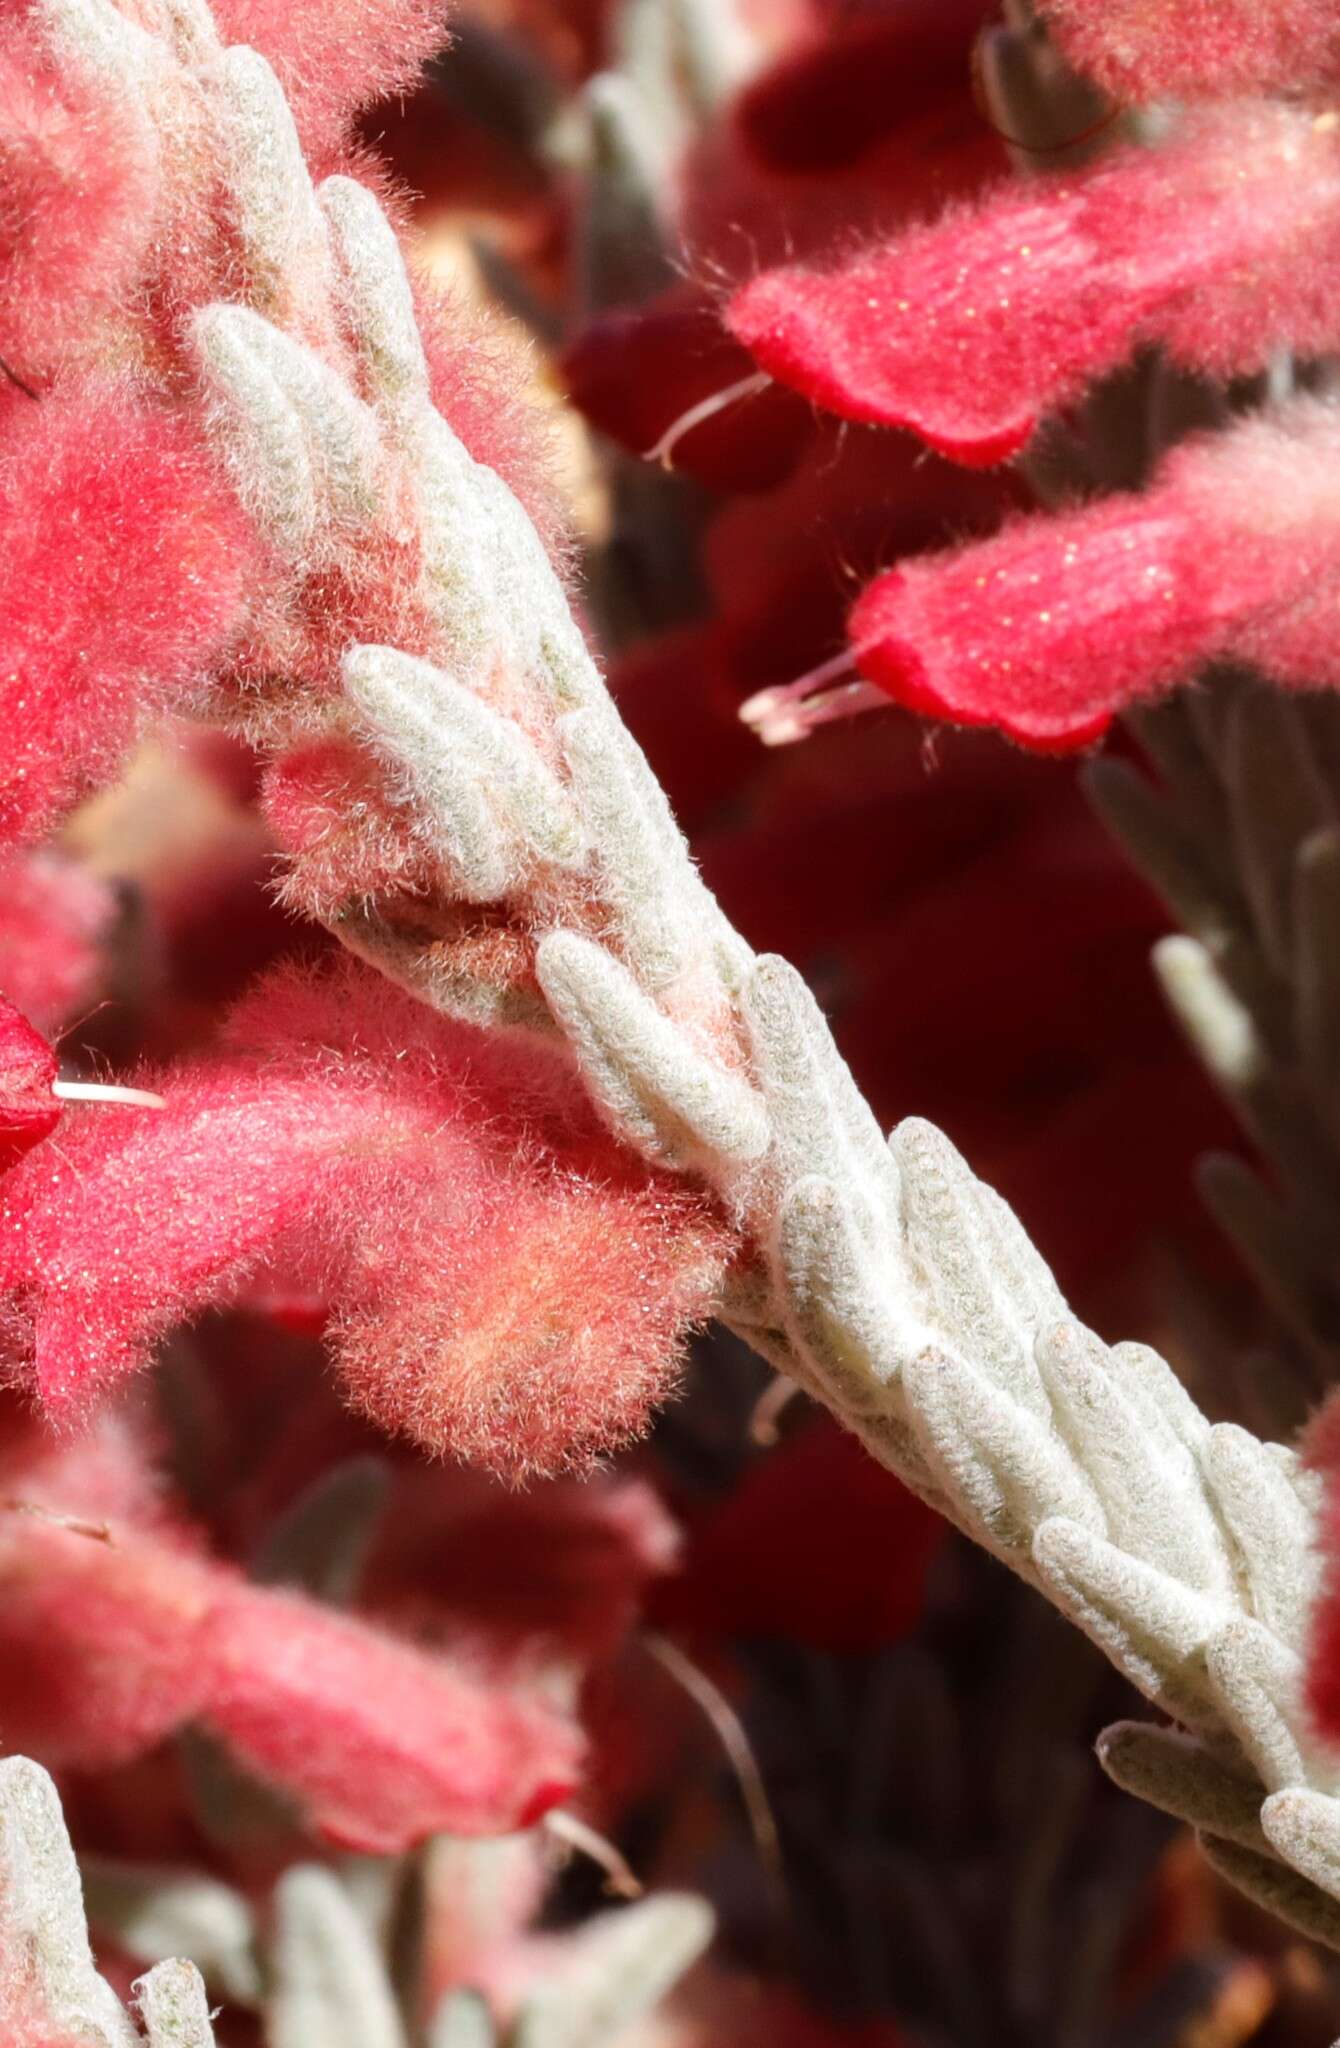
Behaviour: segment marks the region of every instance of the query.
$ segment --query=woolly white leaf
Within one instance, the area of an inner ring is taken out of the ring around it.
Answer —
[[[774,1255],[785,1325],[833,1400],[854,1415],[886,1411],[904,1360],[926,1334],[909,1326],[889,1277],[863,1245],[848,1196],[829,1180],[810,1174],[793,1185],[783,1199],[778,1219]]]
[[[1106,1533],[1121,1549],[1160,1567],[1195,1589],[1220,1596],[1228,1592],[1232,1578],[1213,1517],[1201,1496],[1196,1468],[1177,1443],[1162,1443],[1149,1429],[1146,1413],[1129,1395],[1118,1373],[1111,1371],[1111,1355],[1094,1335],[1071,1321],[1042,1332],[1035,1347],[1038,1364],[1054,1406],[1058,1426],[1095,1488],[1106,1518]]]
[[[909,1117],[897,1127],[890,1142],[901,1177],[905,1240],[914,1283],[922,1294],[927,1320],[942,1333],[947,1347],[976,1360],[989,1376],[1043,1420],[1050,1419],[1050,1405],[1034,1356],[1038,1302],[1012,1295],[991,1255],[994,1212],[987,1214],[979,1198],[979,1184],[948,1139],[931,1124]]]
[[[565,867],[579,866],[587,851],[585,835],[571,800],[530,743],[516,727],[434,665],[387,647],[357,646],[344,657],[342,672],[347,691],[363,714],[382,751],[391,754],[409,778],[425,811],[435,820],[459,872],[461,891],[471,900],[487,901],[502,894],[523,867],[542,861]]]
[[[1180,934],[1160,940],[1152,951],[1154,964],[1166,995],[1183,1028],[1211,1074],[1229,1094],[1238,1095],[1251,1087],[1264,1070],[1264,1055],[1251,1014],[1225,984],[1205,947],[1198,941]]]
[[[0,1759],[0,1891],[3,1895],[7,1968],[22,1981],[29,1981],[54,2025],[87,2038],[92,2048],[139,2048],[136,2032],[110,1988],[95,1971],[86,1929],[80,1877],[55,1786],[47,1772],[25,1757]]]
[[[1301,1723],[1301,1661],[1257,1622],[1241,1616],[1227,1624],[1210,1643],[1207,1660],[1210,1680],[1225,1717],[1266,1785],[1273,1790],[1306,1782],[1308,1774],[1295,1728]]]
[[[664,1894],[598,1918],[573,1939],[573,1964],[528,2003],[516,2030],[518,2048],[605,2048],[631,2023],[654,2006],[701,1954],[713,1935],[713,1915],[705,1902],[689,1895]]]
[[[203,375],[216,401],[215,413],[226,457],[240,496],[270,540],[305,559],[317,529],[318,503],[308,435],[294,407],[254,344],[254,332],[242,308],[215,304],[200,311],[193,321],[193,336]]]
[[[1207,1860],[1223,1877],[1267,1911],[1305,1935],[1335,1949],[1340,1949],[1340,1905],[1291,1869],[1270,1858],[1256,1855],[1249,1849],[1206,1833],[1198,1835],[1199,1845]]]
[[[897,1214],[899,1174],[883,1135],[836,1050],[826,1022],[812,994],[796,970],[777,955],[763,955],[754,964],[743,992],[741,1007],[749,1027],[756,1065],[773,1125],[773,1166],[783,1189],[805,1175],[822,1174],[842,1185],[867,1247],[890,1243]]]
[[[1269,1847],[1263,1829],[1262,1787],[1258,1779],[1236,1774],[1192,1735],[1147,1723],[1122,1721],[1103,1730],[1095,1749],[1103,1769],[1120,1787],[1185,1823],[1264,1854]]]
[[[1210,1432],[1204,1462],[1205,1475],[1221,1517],[1237,1544],[1249,1587],[1254,1615],[1286,1644],[1301,1647],[1320,1571],[1311,1544],[1313,1522],[1286,1470],[1251,1434],[1233,1424],[1220,1424]]]
[[[597,943],[572,933],[560,932],[545,937],[537,951],[537,972],[546,997],[574,1049],[594,1095],[618,1126],[649,1156],[675,1165],[706,1161],[710,1167],[746,1165],[763,1155],[770,1132],[762,1099],[749,1083],[698,1051],[640,988],[630,972]]]
[[[220,103],[218,139],[227,156],[226,170],[249,275],[251,304],[288,327],[329,272],[329,247],[324,222],[307,169],[291,112],[275,74],[260,53],[241,44],[229,49],[202,73]]]
[[[1071,1521],[1057,1519],[1042,1523],[1033,1540],[1033,1558],[1048,1595],[1094,1640],[1137,1687],[1176,1718],[1195,1726],[1218,1725],[1204,1668],[1205,1648],[1220,1619],[1216,1606],[1152,1566],[1135,1559]]]
[[[213,2048],[214,2036],[203,1980],[192,1961],[170,1960],[158,1964],[138,1983],[139,2000],[150,2048]]]
[[[1051,1429],[962,1359],[946,1351],[927,1349],[905,1367],[904,1383],[914,1428],[954,1497],[959,1499],[996,1549],[1006,1554],[1022,1553],[1026,1569],[1032,1533],[1046,1518],[1060,1516],[1101,1533],[1104,1521],[1094,1490],[1083,1470]]]
[[[255,1949],[256,1930],[251,1909],[239,1893],[212,1878],[88,1857],[84,1865],[84,1886],[89,1920],[99,1933],[112,1935],[118,1946],[134,1959],[150,1965],[188,1954],[229,1998],[251,2006],[259,1999],[261,1984]]]
[[[1319,1791],[1295,1786],[1272,1794],[1260,1807],[1261,1825],[1270,1847],[1286,1863],[1333,1898],[1340,1899],[1340,1800]]]
[[[644,802],[621,748],[611,743],[610,720],[594,707],[564,715],[557,730],[572,774],[574,794],[590,826],[599,854],[603,891],[612,913],[613,927],[644,986],[654,991],[668,987],[683,973],[691,957],[693,925],[674,889],[667,887],[665,834]]]
[[[429,2028],[427,2048],[493,2048],[497,2037],[487,2005],[479,1995],[468,1990],[451,1993],[442,2001]]]
[[[384,1966],[356,1909],[335,1876],[318,1865],[290,1868],[276,1887],[276,1924],[272,1956],[273,1980],[266,2008],[268,2041],[273,2048],[394,2048],[407,2048]]]

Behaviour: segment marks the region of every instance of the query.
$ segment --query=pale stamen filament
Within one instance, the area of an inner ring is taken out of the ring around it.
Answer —
[[[762,392],[773,381],[765,372],[755,372],[718,392],[710,395],[689,408],[672,423],[653,446],[645,452],[644,460],[659,462],[664,469],[673,470],[673,450],[687,434],[739,401]]]
[[[125,1085],[88,1081],[76,1081],[59,1078],[52,1083],[52,1093],[63,1100],[134,1106],[161,1109],[167,1106],[166,1098],[158,1093]]]

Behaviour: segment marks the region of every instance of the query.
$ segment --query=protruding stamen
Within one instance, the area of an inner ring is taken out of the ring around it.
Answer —
[[[891,701],[885,693],[853,673],[855,658],[851,650],[844,650],[790,684],[771,687],[755,694],[740,707],[740,718],[755,729],[765,745],[774,746],[789,744],[805,737],[822,724],[885,706]]]
[[[642,1896],[644,1888],[624,1856],[609,1839],[565,1809],[555,1808],[545,1815],[541,1826],[548,1834],[571,1850],[581,1851],[606,1872],[606,1890],[617,1896],[634,1899]]]
[[[159,1093],[118,1084],[84,1081],[74,1081],[58,1078],[52,1084],[52,1093],[65,1100],[82,1101],[160,1109],[167,1107],[166,1098]]]
[[[765,372],[755,372],[718,392],[699,401],[679,416],[645,454],[644,460],[658,462],[668,471],[673,469],[673,453],[680,440],[696,428],[742,399],[762,392],[773,381]]]

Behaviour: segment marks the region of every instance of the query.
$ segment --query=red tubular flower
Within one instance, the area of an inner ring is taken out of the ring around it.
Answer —
[[[1331,125],[1284,106],[1257,104],[1221,109],[1185,122],[1165,147],[1126,150],[1086,172],[1000,186],[980,205],[874,246],[834,269],[787,268],[764,272],[730,301],[726,324],[769,374],[844,416],[913,429],[931,445],[967,464],[994,464],[1023,448],[1043,414],[1079,398],[1087,382],[1117,366],[1139,345],[1159,343],[1177,360],[1224,375],[1258,368],[1282,345],[1307,353],[1332,346],[1340,326],[1340,148]]]
[[[626,1167],[569,1085],[482,1053],[474,1039],[349,962],[327,978],[275,975],[245,1004],[235,1031],[247,1051],[164,1070],[162,1110],[102,1108],[73,1118],[50,1169],[14,1172],[0,1210],[0,1272],[47,1412],[68,1417],[141,1362],[172,1325],[222,1301],[268,1265],[312,1282],[336,1316],[336,1350],[349,1387],[365,1411],[439,1451],[450,1448],[519,1473],[584,1462],[638,1431],[675,1380],[678,1341],[687,1323],[706,1310],[727,1239],[700,1199],[677,1183]]]
[[[1329,407],[1305,403],[1176,452],[1147,493],[1106,498],[1065,516],[1024,518],[979,545],[903,564],[870,584],[852,611],[848,627],[855,659],[870,682],[910,708],[962,724],[990,724],[1025,744],[1042,749],[1079,747],[1096,737],[1119,709],[1175,685],[1206,659],[1231,654],[1257,661],[1285,681],[1321,682],[1340,597],[1340,501],[1332,482],[1340,430]]]
[[[1042,10],[1069,60],[1118,97],[1139,102],[1165,97],[1226,96],[1235,92],[1316,87],[1340,76],[1340,26],[1331,0],[1181,0],[1169,7],[1150,0],[1043,0]]]
[[[0,705],[8,739],[0,777],[0,843],[34,837],[98,778],[116,769],[148,701],[161,702],[196,677],[237,626],[257,555],[249,527],[195,430],[182,419],[150,411],[116,390],[31,403],[15,395],[7,421],[0,484]]]
[[[582,1745],[573,1724],[534,1700],[297,1595],[260,1589],[203,1553],[197,1535],[162,1502],[133,1437],[113,1420],[68,1450],[52,1451],[36,1440],[9,1447],[4,1476],[28,1512],[5,1514],[0,1532],[0,1637],[5,1675],[0,1695],[6,1738],[50,1765],[100,1769],[138,1756],[193,1718],[207,1721],[246,1766],[296,1800],[308,1822],[332,1842],[373,1853],[396,1853],[436,1832],[506,1832],[530,1824],[574,1787]]]
[[[575,1789],[580,1748],[574,1729],[521,1695],[483,1685],[478,1679],[295,1595],[261,1592],[238,1580],[225,1588],[210,1610],[206,1716],[240,1759],[260,1775],[296,1793],[327,1839],[368,1854],[393,1854],[435,1833],[494,1834],[531,1826]]]

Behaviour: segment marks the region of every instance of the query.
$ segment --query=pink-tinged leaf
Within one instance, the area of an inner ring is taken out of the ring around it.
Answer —
[[[1331,409],[1310,402],[1176,451],[1144,494],[1112,496],[1069,514],[1021,519],[980,545],[904,563],[871,583],[848,620],[854,658],[869,681],[908,708],[965,725],[989,724],[1026,745],[1045,750],[1082,746],[1097,737],[1118,710],[1175,686],[1208,658],[1234,656],[1257,661],[1286,682],[1321,682],[1328,611],[1332,632],[1340,581],[1340,512],[1332,482],[1339,438]]]
[[[37,836],[69,804],[117,766],[147,704],[161,704],[203,672],[238,623],[258,558],[249,528],[194,428],[109,390],[30,403],[16,395],[6,422],[5,461],[0,471],[0,703],[8,741],[0,779],[0,843]]]
[[[1332,0],[1179,0],[1167,6],[1160,0],[1042,0],[1041,10],[1069,61],[1119,98],[1142,103],[1166,97],[1226,96],[1244,92],[1315,88],[1340,76],[1340,24]]]
[[[51,1089],[57,1075],[57,1062],[49,1045],[13,1004],[0,996],[0,1172],[4,1171],[54,1130],[61,1108]]]
[[[1340,132],[1290,107],[1247,103],[1188,119],[1163,147],[1125,150],[1087,171],[999,186],[983,203],[869,248],[828,271],[797,267],[765,271],[730,301],[726,323],[768,373],[843,416],[912,429],[936,449],[968,464],[992,464],[1023,448],[1043,415],[1078,399],[1088,382],[1121,364],[1138,346],[1159,343],[1177,360],[1225,375],[1259,368],[1281,345],[1319,353],[1334,344],[1340,321]]]
[[[227,41],[256,47],[276,71],[292,107],[304,148],[319,155],[339,147],[356,112],[378,98],[408,89],[424,63],[446,41],[443,0],[219,0],[214,12]]]

